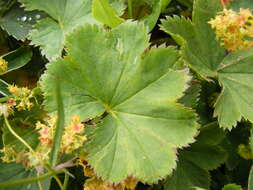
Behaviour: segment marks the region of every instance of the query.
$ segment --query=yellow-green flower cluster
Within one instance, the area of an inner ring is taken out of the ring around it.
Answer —
[[[72,117],[72,119],[71,124],[65,127],[64,136],[63,134],[61,145],[61,152],[64,153],[70,153],[75,150],[81,147],[86,140],[87,140],[86,136],[81,135],[79,134],[83,134],[84,130],[84,125],[81,123],[80,118],[80,117],[76,115]]]
[[[16,155],[17,157],[16,153],[17,154],[12,147],[6,146],[4,147],[2,147],[4,148],[0,150],[0,154],[1,152],[2,154],[1,160],[6,163],[8,163],[15,162],[16,160]]]
[[[56,116],[52,116],[46,121],[44,122],[47,124],[40,123],[42,122],[37,122],[36,127],[40,136],[39,135],[40,144],[36,150],[36,154],[30,155],[31,159],[29,160],[33,160],[33,165],[36,166],[39,162],[39,160],[44,160],[44,161],[48,160],[49,154],[52,147],[53,140],[55,133],[57,118]],[[70,124],[66,126],[65,125],[64,135],[63,133],[60,149],[60,153],[64,154],[68,154],[81,147],[86,140],[86,136],[84,136],[84,126],[81,122],[79,116],[74,115]]]
[[[78,161],[78,165],[81,165],[84,169],[84,176],[88,177],[90,179],[87,179],[84,186],[84,190],[135,190],[136,187],[138,183],[138,181],[137,179],[133,177],[129,177],[117,184],[112,184],[108,182],[101,179],[102,178],[97,177],[92,167],[88,165],[87,166],[88,162],[85,159],[85,157],[81,156]]]
[[[39,167],[43,168],[43,165],[47,163],[49,159],[49,155],[51,151],[52,145],[54,138],[56,126],[57,118],[56,116],[51,116],[44,121],[44,123],[40,122],[36,122],[36,129],[38,130],[40,142],[35,151],[29,151],[18,153],[11,147],[5,146],[0,152],[2,153],[1,157],[2,161],[8,163],[12,162],[23,163],[27,167]],[[86,136],[84,134],[84,126],[81,122],[79,116],[74,115],[72,118],[71,123],[65,127],[64,133],[62,139],[60,149],[60,154],[68,154],[81,147],[86,140]]]
[[[221,45],[225,47],[227,50],[232,51],[240,50],[249,48],[249,47],[253,46],[253,40],[250,40],[250,38],[253,38],[253,16],[251,10],[247,9],[242,9],[238,12],[231,10],[224,9],[222,12],[218,13],[218,15],[208,23],[216,30],[216,35],[219,40],[221,40]]]
[[[42,145],[43,146],[47,147],[51,147],[54,136],[57,119],[57,116],[52,116],[45,121],[46,124],[41,123],[40,121],[36,123],[36,129],[39,130],[39,135],[40,135],[39,139]]]
[[[8,67],[8,62],[4,59],[1,57],[0,58],[0,75],[5,73]]]
[[[136,186],[137,186],[138,182],[135,178],[130,177],[123,181],[117,184],[110,184],[109,182],[105,181],[104,181],[96,176],[95,176],[87,180],[86,181],[84,186],[84,190],[127,190],[125,189],[131,190],[135,190]]]
[[[23,110],[30,110],[34,105],[31,101],[34,97],[34,92],[26,87],[18,87],[15,85],[9,85],[8,88],[9,92],[12,94],[13,98],[10,98],[7,102],[7,106],[8,104],[10,108],[15,107],[20,111]]]
[[[0,150],[0,154],[1,152],[2,154],[1,158],[2,162],[9,163],[14,162],[18,163],[22,163],[25,166],[27,166],[29,161],[28,160],[27,156],[27,152],[22,151],[20,152],[15,151],[13,147],[9,146],[5,146]]]

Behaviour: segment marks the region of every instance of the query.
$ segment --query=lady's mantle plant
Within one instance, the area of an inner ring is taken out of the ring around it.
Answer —
[[[42,77],[41,82],[45,97],[46,111],[53,113],[57,110],[54,92],[55,85],[54,80],[59,80],[65,111],[66,122],[70,121],[73,114],[78,114],[83,121],[103,115],[103,119],[93,131],[89,138],[89,142],[86,147],[88,155],[87,160],[98,176],[111,182],[119,182],[130,176],[135,177],[144,182],[153,183],[169,174],[176,166],[177,148],[183,147],[194,141],[193,137],[197,134],[198,125],[194,111],[176,102],[182,96],[190,79],[187,70],[172,71],[173,66],[178,60],[179,56],[176,50],[171,47],[152,48],[149,52],[145,52],[149,46],[149,37],[147,29],[143,24],[128,21],[109,31],[95,25],[86,25],[74,31],[72,35],[67,38],[67,56],[48,64],[46,73]]]
[[[193,190],[230,190],[253,189],[253,172],[251,168],[253,156],[253,132],[252,128],[253,116],[253,18],[252,14],[253,4],[250,0],[158,0],[154,1],[146,0],[136,1],[126,0],[20,0],[10,0],[0,3],[0,96],[0,189],[22,190],[26,189],[41,190],[57,189],[112,190],[144,190]],[[30,74],[35,74],[37,81],[32,84],[26,85],[17,85],[22,79],[12,79],[23,69]],[[167,33],[160,36],[158,28]],[[38,46],[31,48],[27,44]],[[160,16],[161,22],[157,22]]]

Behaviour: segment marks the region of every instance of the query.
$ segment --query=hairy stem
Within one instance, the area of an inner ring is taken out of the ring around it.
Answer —
[[[132,7],[132,0],[128,0],[128,16],[129,18],[133,18]]]

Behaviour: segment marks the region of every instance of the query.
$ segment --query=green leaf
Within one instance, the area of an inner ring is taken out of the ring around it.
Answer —
[[[30,32],[30,38],[32,41],[31,43],[36,46],[40,46],[43,55],[45,55],[48,59],[52,60],[57,58],[61,56],[64,47],[66,35],[67,35],[78,26],[87,23],[91,23],[95,21],[91,16],[91,0],[46,0],[42,1],[26,0],[18,0],[24,4],[27,10],[39,10],[43,11],[49,15],[50,17],[42,19],[35,25],[35,29]]]
[[[188,107],[195,108],[197,107],[200,94],[201,89],[201,85],[196,81],[193,80],[191,83],[190,87],[186,90],[185,94],[180,100],[179,98],[179,102]]]
[[[248,190],[249,190],[253,189],[253,166],[250,171],[248,183]]]
[[[210,185],[210,178],[209,173],[205,170],[196,165],[195,165],[190,162],[186,160],[185,161],[181,161],[177,164],[177,168],[174,172],[172,176],[167,179],[164,185],[164,190],[193,190],[193,186],[194,187],[198,186],[202,188],[208,189]]]
[[[197,131],[198,126],[194,112],[177,103],[177,99],[182,96],[189,78],[185,70],[176,71],[170,70],[179,58],[178,52],[173,48],[154,48],[144,54],[149,45],[148,31],[144,24],[138,24],[134,22],[126,22],[108,32],[101,27],[87,25],[76,30],[67,40],[68,56],[48,64],[47,70],[42,79],[41,84],[46,99],[45,103],[47,111],[56,112],[56,101],[52,91],[55,87],[52,81],[58,78],[62,87],[61,92],[65,110],[66,122],[69,122],[72,115],[77,113],[83,121],[100,115],[105,116],[89,137],[89,142],[87,146],[89,163],[94,169],[97,175],[111,182],[119,182],[129,176],[133,176],[144,182],[153,183],[169,174],[176,165],[176,149],[185,146],[193,141]]]
[[[210,26],[207,22],[215,16],[216,12],[220,10],[220,5],[219,1],[214,1],[210,0],[206,1],[196,0],[194,6],[193,21],[178,17],[169,17],[165,20],[162,21],[162,29],[172,35],[175,39],[182,47],[184,57],[193,69],[205,77],[218,77],[219,82],[222,87],[222,91],[215,104],[214,116],[219,118],[218,119],[220,126],[227,129],[231,129],[243,117],[252,122],[253,120],[253,100],[251,95],[253,92],[253,87],[252,85],[253,81],[252,62],[253,58],[252,49],[231,53],[226,56],[224,50],[215,39],[215,35]]]
[[[163,12],[169,4],[170,4],[171,0],[162,0],[161,3],[161,7]]]
[[[216,71],[220,63],[223,59],[225,55],[225,51],[219,44],[215,37],[215,34],[211,27],[207,22],[214,18],[217,12],[221,9],[219,1],[208,0],[204,1],[200,0],[196,0],[194,4],[193,17],[192,21],[183,17],[173,16],[175,17],[167,17],[167,19],[162,21],[161,29],[168,33],[172,35],[181,46],[182,44],[183,56],[188,62],[192,68],[205,77],[208,76],[216,76]]]
[[[117,16],[121,16],[123,15],[126,8],[126,5],[125,0],[109,0],[109,2],[112,7],[116,12]]]
[[[234,184],[229,184],[225,186],[221,189],[224,190],[243,190],[241,186]]]
[[[209,189],[210,183],[210,178],[208,170],[212,170],[216,168],[222,164],[226,159],[226,152],[219,145],[225,135],[222,129],[220,129],[216,122],[205,126],[201,130],[200,134],[197,138],[197,141],[188,148],[184,149],[179,152],[179,160],[177,168],[173,173],[174,174],[166,179],[164,186],[164,190],[191,190],[195,187],[201,187],[199,188]]]
[[[151,8],[152,6],[152,12],[148,15],[144,17],[141,19],[139,20],[143,21],[148,27],[150,32],[153,28],[154,28],[162,11],[164,8],[165,7],[172,1],[170,0],[158,0],[156,1],[152,1]]]
[[[211,170],[215,169],[223,163],[224,163],[227,157],[226,151],[220,146],[219,145],[223,139],[224,139],[225,135],[222,129],[220,129],[216,121],[201,128],[201,132],[197,139],[196,143],[192,144],[190,148],[183,151],[182,155],[186,160],[190,161],[196,165],[197,165],[203,169],[207,170]]]
[[[234,0],[230,2],[229,7],[233,9],[234,10],[239,11],[240,8],[249,9],[253,9],[253,2],[250,0]]]
[[[93,0],[92,5],[92,11],[94,18],[106,25],[110,27],[115,27],[124,22],[124,19],[118,17],[116,12],[109,3],[108,0]]]
[[[2,183],[8,182],[13,182],[16,180],[26,179],[32,177],[36,177],[36,171],[30,171],[23,168],[25,167],[20,164],[13,163],[7,164],[9,163],[4,163],[0,162],[0,169],[1,167],[0,174],[0,184],[1,190],[25,190],[29,189],[36,190],[40,190],[37,183],[34,183],[20,184],[17,186],[12,186],[8,188],[3,188],[1,187]],[[48,190],[50,185],[50,179],[45,179],[41,181],[42,187],[45,189],[43,190]]]
[[[177,0],[180,4],[191,9],[192,9],[193,1],[194,0]]]
[[[5,74],[9,72],[20,68],[24,66],[31,60],[32,56],[32,50],[27,46],[23,46],[19,48],[18,49],[8,53],[2,56],[4,60],[6,60],[8,63],[8,67],[6,71],[2,74]]]
[[[36,16],[36,15],[41,14],[40,12],[36,11],[25,11],[24,8],[19,7],[19,5],[15,5],[6,13],[5,13],[3,17],[0,17],[0,24],[1,28],[7,31],[8,33],[9,34],[13,36],[18,40],[22,40],[23,41],[26,39],[29,32],[32,28],[32,26],[36,23],[38,19]]]
[[[15,2],[12,0],[6,0],[4,1],[0,1],[0,17],[4,14],[12,7]]]
[[[4,81],[5,80],[0,79],[0,94],[4,96],[8,96],[11,95],[8,89],[8,85],[10,85]]]
[[[242,116],[252,122],[253,122],[253,99],[252,95],[253,91],[253,48],[244,51],[240,51],[233,53],[229,54],[222,62],[218,72],[219,81],[223,87],[222,91],[215,104],[214,116],[218,116],[218,119],[220,126],[230,129],[234,126],[236,126],[236,122],[241,120]]]

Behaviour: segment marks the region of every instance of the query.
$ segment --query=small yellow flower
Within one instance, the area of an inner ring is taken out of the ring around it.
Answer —
[[[8,62],[4,59],[1,57],[0,58],[0,74],[4,74],[6,71],[8,67]]]
[[[13,98],[12,98],[7,101],[15,103],[15,105],[13,104],[11,108],[15,106],[19,111],[24,110],[30,110],[34,105],[35,104],[31,102],[31,99],[34,98],[34,94],[33,91],[32,91],[26,87],[22,87],[20,88],[15,85],[9,85],[8,88],[9,92],[13,95]]]
[[[46,125],[41,123],[40,121],[36,123],[36,129],[41,129],[45,127],[46,127]]]
[[[87,139],[83,134],[84,130],[84,126],[81,122],[80,117],[76,115],[74,115],[71,120],[71,122],[69,125],[65,126],[64,132],[62,138],[60,150],[61,153],[66,153],[66,154],[70,153],[79,148],[80,148]],[[55,133],[55,129],[57,120],[57,116],[51,115],[46,121],[45,119],[45,124],[38,122],[36,124],[36,129],[38,129],[39,137],[41,144],[45,149],[50,149],[52,144]]]
[[[19,89],[16,85],[9,85],[8,88],[9,92],[14,95],[18,93]]]
[[[231,10],[224,9],[222,12],[218,13],[218,14],[215,18],[215,19],[210,20],[209,23],[216,31],[216,33],[217,39],[221,40],[221,45],[225,47],[227,50],[232,51],[240,50],[249,48],[253,46],[253,41],[249,39],[253,37],[253,16],[251,10],[247,9],[242,9],[238,12]]]
[[[61,151],[65,153],[69,153],[81,147],[86,140],[87,140],[86,136],[81,135],[84,131],[84,126],[81,122],[81,120],[79,116],[77,115],[72,116],[72,117],[70,125],[66,126],[65,129],[64,134],[62,138]]]

